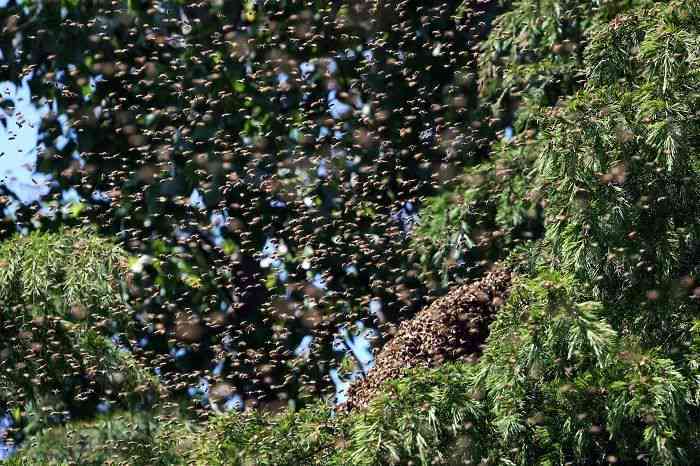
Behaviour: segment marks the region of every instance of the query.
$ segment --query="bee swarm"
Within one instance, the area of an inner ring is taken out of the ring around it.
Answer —
[[[448,361],[461,360],[467,361],[476,359],[488,335],[488,329],[495,316],[497,309],[507,298],[511,277],[510,272],[496,267],[481,279],[455,288],[420,312],[412,319],[402,322],[395,336],[387,343],[376,357],[374,365],[366,377],[356,382],[349,388],[347,400],[343,407],[347,410],[364,407],[375,396],[386,381],[398,378],[408,369],[423,367],[436,367]]]

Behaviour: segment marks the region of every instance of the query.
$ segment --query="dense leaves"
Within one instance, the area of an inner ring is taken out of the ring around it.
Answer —
[[[96,236],[88,229],[63,229],[55,233],[34,233],[25,237],[15,237],[0,246],[0,295],[2,299],[0,310],[0,360],[3,370],[0,380],[0,406],[13,417],[14,429],[23,426],[26,434],[48,423],[93,416],[99,404],[107,410],[118,408],[144,408],[156,400],[157,380],[135,361],[133,355],[113,336],[128,329],[128,311],[122,297],[120,282],[126,268],[126,255],[114,244]],[[9,437],[21,438],[21,431]]]

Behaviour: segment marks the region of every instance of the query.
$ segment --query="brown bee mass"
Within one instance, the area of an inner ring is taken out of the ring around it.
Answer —
[[[506,299],[511,281],[511,273],[501,268],[496,268],[477,281],[454,288],[445,296],[437,300],[420,312],[412,319],[402,322],[394,338],[384,346],[382,350],[376,357],[374,366],[369,372],[366,378],[360,380],[350,387],[345,409],[364,407],[379,391],[384,382],[398,378],[409,369],[423,367],[436,367],[448,361],[461,360],[472,360],[477,358],[488,335],[489,324],[493,321],[498,308]]]

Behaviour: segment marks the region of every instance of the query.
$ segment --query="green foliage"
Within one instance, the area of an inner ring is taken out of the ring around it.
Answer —
[[[583,53],[590,40],[591,29],[606,25],[618,14],[638,5],[652,4],[653,0],[546,0],[536,1],[523,0],[513,2],[511,8],[494,20],[493,29],[486,40],[481,44],[478,68],[480,90],[493,115],[504,119],[506,123],[512,118],[516,132],[522,132],[535,126],[532,117],[538,113],[540,108],[555,106],[561,97],[573,94],[586,79]]]
[[[611,310],[596,302],[584,301],[586,294],[573,277],[548,272],[516,284],[507,304],[494,323],[485,354],[479,363],[479,372],[475,387],[483,392],[489,406],[489,413],[502,441],[500,461],[509,461],[513,464],[607,464],[611,457],[626,463],[637,461],[653,464],[683,464],[696,453],[697,429],[692,425],[700,412],[691,395],[697,388],[696,381],[687,378],[688,361],[666,353],[659,349],[644,349],[635,336],[622,336],[609,324]],[[513,445],[523,445],[512,450]]]
[[[531,191],[533,180],[533,165],[540,147],[535,140],[518,137],[512,141],[502,141],[495,146],[492,158],[466,170],[461,179],[463,187],[429,198],[421,212],[420,220],[413,234],[413,243],[420,254],[424,272],[443,287],[466,272],[464,263],[469,264],[504,259],[510,249],[518,243],[536,238],[541,234],[541,210],[537,193]]]
[[[0,375],[0,408],[13,410],[16,429],[23,424],[25,433],[35,432],[47,424],[74,417],[91,416],[99,402],[109,403],[112,408],[144,406],[154,400],[157,381],[138,364],[131,353],[117,347],[109,338],[128,329],[121,292],[121,277],[125,274],[126,254],[111,242],[96,235],[91,229],[77,229],[64,229],[54,232],[34,232],[26,236],[16,236],[0,245],[0,327],[0,359],[3,369]]]
[[[412,376],[388,383],[386,393],[373,401],[366,411],[354,413],[337,412],[324,401],[297,411],[286,411],[275,414],[259,411],[223,414],[214,418],[203,428],[191,428],[180,420],[152,425],[149,431],[144,431],[145,418],[115,417],[72,426],[64,448],[51,449],[51,440],[66,434],[67,428],[55,428],[42,435],[24,450],[14,464],[33,464],[30,459],[44,460],[46,464],[84,452],[90,452],[89,458],[111,458],[115,463],[144,464],[139,462],[148,457],[147,450],[158,452],[169,462],[158,464],[235,465],[338,465],[406,464],[410,461],[420,464],[463,464],[469,460],[479,460],[486,446],[478,441],[488,439],[482,406],[479,400],[472,397],[470,388],[474,370],[472,366],[449,364],[436,371],[413,371]],[[123,451],[114,447],[121,444],[125,447]],[[132,423],[133,427],[124,431],[124,427]]]
[[[16,236],[10,240],[0,243],[0,300],[7,306],[21,305],[31,310],[33,318],[44,313],[74,320],[83,315],[81,308],[90,308],[94,312],[104,311],[120,302],[119,283],[117,279],[124,271],[126,254],[113,243],[96,235],[88,229],[62,229],[56,232],[35,232],[27,236]],[[93,324],[101,315],[91,313],[85,316],[87,323]]]
[[[689,383],[676,363],[656,352],[643,352],[631,342],[621,340],[605,321],[603,308],[593,302],[574,302],[579,293],[574,280],[551,272],[517,284],[512,299],[496,323],[486,355],[477,365],[448,364],[438,369],[413,371],[405,378],[387,383],[384,391],[364,412],[338,413],[325,404],[273,415],[259,412],[231,413],[213,419],[205,430],[190,431],[180,423],[156,439],[152,451],[171,452],[165,464],[260,465],[435,464],[607,464],[611,462],[650,464],[684,464],[697,453],[697,407],[690,395],[698,390],[697,383]],[[141,464],[133,450],[115,451],[93,439],[90,450],[93,455],[112,454],[111,459],[119,464],[119,458],[135,458],[131,464]],[[35,445],[22,453],[22,462],[42,454]],[[131,437],[118,440],[125,447],[136,446],[137,442]],[[92,426],[82,433],[84,437],[91,434]]]
[[[538,162],[538,186],[547,199],[546,236],[562,266],[575,272],[580,279],[594,284],[605,300],[623,299],[619,315],[614,322],[617,327],[625,325],[642,337],[650,337],[652,342],[669,336],[676,326],[675,340],[687,331],[695,312],[679,282],[686,276],[697,274],[700,225],[697,220],[700,210],[700,174],[698,170],[700,91],[698,56],[700,49],[700,24],[696,20],[698,3],[692,2],[685,6],[664,7],[619,18],[608,28],[599,31],[587,55],[591,80],[561,111],[553,112],[545,130],[548,142]],[[646,303],[639,300],[640,295],[649,297]]]
[[[413,243],[421,253],[423,269],[429,277],[439,272],[438,278],[443,286],[460,276],[455,263],[500,259],[517,241],[536,238],[542,233],[541,196],[535,189],[533,166],[540,152],[544,150],[539,129],[547,108],[560,104],[562,100],[582,87],[586,74],[583,52],[595,27],[607,24],[617,13],[648,1],[548,0],[544,1],[515,1],[506,11],[495,18],[489,35],[479,46],[479,56],[476,76],[484,122],[501,130],[488,160],[466,170],[456,188],[429,199],[421,215],[421,225]],[[505,140],[503,132],[510,125],[515,136],[510,140]]]
[[[550,150],[546,143],[552,136],[539,134],[540,126],[548,120],[547,109],[561,105],[567,97],[581,89],[588,78],[585,51],[597,30],[606,28],[608,23],[619,14],[636,6],[654,4],[652,0],[617,0],[611,1],[547,0],[543,1],[516,1],[502,14],[496,17],[488,37],[480,44],[477,70],[481,105],[484,109],[484,119],[501,128],[500,136],[494,144],[488,160],[466,170],[456,188],[429,199],[421,215],[421,225],[415,237],[414,246],[420,251],[424,273],[444,286],[460,277],[460,261],[468,263],[503,258],[517,241],[537,238],[542,232],[541,202],[544,196],[537,185],[534,165],[540,153]],[[512,126],[514,136],[510,141],[503,138],[503,128]]]
[[[162,421],[157,423],[152,417],[152,412],[138,414],[126,414],[103,416],[93,421],[75,422],[45,430],[37,436],[32,437],[19,453],[3,463],[9,466],[27,466],[32,465],[63,466],[74,465],[95,466],[107,464],[136,466],[181,464],[182,452],[177,452],[174,438],[170,429],[171,424]],[[177,426],[182,429],[178,436],[183,436],[187,429],[181,422]]]
[[[698,13],[700,5],[675,3],[638,9],[626,16],[584,27],[589,44],[574,64],[546,54],[529,58],[538,66],[519,66],[517,57],[503,68],[506,86],[520,85],[535,103],[516,110],[522,129],[538,129],[529,163],[526,156],[520,176],[529,175],[531,192],[537,192],[545,215],[544,257],[534,262],[568,271],[564,276],[548,272],[517,284],[492,328],[475,387],[484,394],[490,421],[503,440],[492,460],[499,464],[605,464],[609,462],[661,464],[686,464],[698,454],[697,362],[693,346],[698,309],[691,290],[698,271],[698,84]],[[585,70],[586,84],[571,99],[549,110],[541,108],[557,103],[536,83],[542,80],[542,59],[555,76]],[[453,218],[496,219],[499,211],[489,206],[467,215],[468,209],[454,209]],[[524,2],[497,21],[514,26],[535,3]],[[499,188],[484,191],[482,206],[497,205],[503,191]],[[497,27],[488,46],[510,30]],[[447,218],[438,231],[449,231],[454,222]],[[439,218],[441,199],[429,218]],[[520,39],[538,38],[526,33]],[[495,161],[504,155],[496,150]]]
[[[462,364],[447,364],[436,371],[414,370],[408,377],[388,382],[382,394],[373,400],[365,410],[352,415],[348,431],[347,460],[338,464],[374,465],[379,464],[477,464],[489,447],[489,435],[493,431],[486,423],[483,403],[471,393],[474,366]]]
[[[526,465],[581,464],[685,464],[699,452],[697,421],[699,415],[697,357],[692,353],[682,357],[642,347],[636,337],[619,335],[608,322],[611,310],[597,302],[587,300],[591,293],[571,276],[547,271],[516,281],[506,306],[498,315],[482,359],[476,364],[448,364],[434,370],[415,370],[402,379],[388,382],[383,391],[363,412],[335,413],[324,404],[295,413],[287,412],[273,416],[257,413],[227,415],[213,422],[210,433],[201,437],[199,464],[365,464],[501,464]]]
[[[335,453],[336,442],[341,442],[339,437],[343,423],[342,417],[335,415],[331,406],[322,402],[307,407],[295,412],[286,410],[276,415],[259,411],[250,411],[242,413],[231,413],[218,417],[211,422],[195,448],[193,457],[196,464],[207,465],[280,465],[291,466],[301,464],[317,465],[334,464],[330,459]]]

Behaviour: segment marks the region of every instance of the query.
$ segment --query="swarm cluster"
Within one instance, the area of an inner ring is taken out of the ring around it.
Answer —
[[[374,365],[365,378],[361,379],[350,387],[345,408],[350,409],[364,407],[390,380],[399,378],[408,371],[418,368],[434,368],[450,361],[458,361],[474,362],[480,353],[488,335],[488,329],[499,307],[507,298],[511,276],[508,270],[497,268],[475,282],[454,288],[445,296],[438,299],[411,319],[402,323],[393,338],[384,346],[375,359]]]

